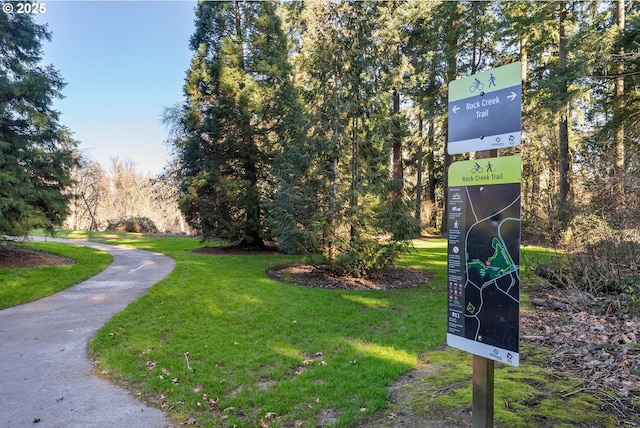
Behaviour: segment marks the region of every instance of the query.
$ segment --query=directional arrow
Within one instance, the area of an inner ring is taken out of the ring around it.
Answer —
[[[516,93],[512,91],[510,95],[507,96],[507,98],[509,98],[512,102],[517,96],[517,94]]]
[[[456,105],[453,108],[452,106],[452,111],[455,113],[457,113],[460,108]]]

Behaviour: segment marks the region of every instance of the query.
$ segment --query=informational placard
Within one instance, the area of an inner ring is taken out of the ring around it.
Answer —
[[[447,344],[451,346],[483,357],[515,366],[519,365],[519,300],[520,230],[521,160],[520,155],[455,162],[450,166],[448,177],[448,315]]]
[[[503,66],[450,82],[449,86],[448,109],[448,143],[447,150],[449,154],[454,154],[503,148],[516,146],[520,144],[521,136],[521,105],[522,101],[521,62],[517,62]]]

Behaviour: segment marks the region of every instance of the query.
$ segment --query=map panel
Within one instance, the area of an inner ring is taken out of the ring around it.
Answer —
[[[520,156],[505,157],[457,162],[452,165],[449,172],[448,203],[448,227],[449,231],[448,256],[448,303],[449,308],[447,341],[449,345],[481,356],[513,365],[519,365],[519,323],[520,207]]]

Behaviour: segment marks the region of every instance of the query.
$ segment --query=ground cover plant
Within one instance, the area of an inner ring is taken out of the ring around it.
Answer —
[[[106,268],[112,260],[112,256],[102,251],[81,246],[65,244],[54,242],[31,242],[16,245],[18,248],[42,251],[66,258],[71,263],[63,265],[36,267],[22,267],[0,268],[0,310],[45,297],[69,287],[93,276]]]
[[[574,427],[613,427],[622,425],[611,414],[602,411],[602,403],[588,392],[580,390],[581,380],[575,377],[560,375],[544,368],[544,360],[552,353],[552,349],[525,344],[521,350],[524,357],[519,368],[496,363],[495,379],[494,426],[507,428]],[[377,419],[366,427],[389,428],[401,427],[406,428],[430,427],[449,428],[471,426],[472,377],[472,356],[468,353],[449,348],[442,348],[426,353],[417,369],[402,377],[397,387],[392,389],[389,408]]]

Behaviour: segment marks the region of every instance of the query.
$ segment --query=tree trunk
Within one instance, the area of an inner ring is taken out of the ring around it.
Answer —
[[[615,170],[617,174],[624,172],[625,166],[625,142],[624,140],[625,130],[623,121],[619,121],[618,127],[616,131],[615,142],[616,149]],[[625,69],[624,62],[620,60],[617,70],[617,75],[615,83],[615,105],[614,109],[619,117],[623,114],[622,111],[624,107],[624,76]],[[624,0],[617,0],[617,21],[618,31],[620,32],[624,31],[625,25],[625,13]],[[621,48],[619,54],[624,55],[624,48]]]
[[[566,5],[562,2],[559,18],[559,70],[562,81],[560,98],[562,101],[558,112],[559,116],[559,187],[560,219],[564,219],[564,206],[568,200],[570,188],[570,170],[569,147],[568,108],[568,92],[566,72],[567,72],[567,43],[566,28],[567,10]]]
[[[437,180],[436,182],[435,163],[435,136],[436,120],[433,116],[430,121],[427,140],[428,142],[428,152],[426,158],[426,162],[427,174],[428,174],[426,190],[427,201],[428,201],[432,211],[428,220],[429,224],[435,226],[436,188]]]
[[[403,194],[404,179],[403,172],[402,145],[402,138],[400,126],[400,94],[398,90],[394,88],[393,93],[393,133],[392,162],[393,188],[392,197],[393,201],[397,201],[401,199]]]
[[[359,152],[358,129],[358,118],[354,117],[352,120],[353,127],[352,134],[351,182],[351,207],[352,215],[350,227],[350,236],[351,242],[354,242],[360,233],[356,224],[356,219],[353,214],[357,208],[359,200],[358,196],[359,186]]]
[[[457,2],[452,2],[449,4],[445,3],[446,6],[452,8],[448,29],[448,33],[449,37],[447,41],[447,66],[446,77],[447,83],[455,80],[457,73],[457,60],[459,52],[459,44],[460,36],[459,32],[460,22],[460,4]],[[446,194],[446,190],[448,183],[448,170],[452,160],[446,148],[444,155],[443,185],[445,190],[445,197],[443,197],[443,209],[441,215],[441,225],[440,229],[442,234],[447,233],[447,214],[448,204]],[[448,126],[445,126],[445,145],[448,145]]]
[[[422,186],[423,164],[423,118],[421,113],[419,113],[418,118],[418,145],[416,157],[416,167],[417,173],[415,190],[416,206],[415,215],[415,219],[420,222],[421,227],[422,225],[422,214],[421,210],[422,206]]]

